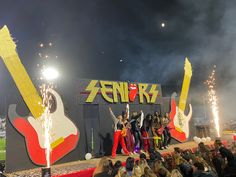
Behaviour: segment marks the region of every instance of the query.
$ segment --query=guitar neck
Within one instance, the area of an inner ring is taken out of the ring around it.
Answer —
[[[192,73],[192,69],[191,64],[187,58],[186,57],[185,64],[185,69],[184,78],[182,86],[182,88],[179,101],[179,109],[183,111],[184,112],[185,110],[188,94],[190,84]]]
[[[184,113],[185,109],[187,100],[188,94],[190,83],[191,78],[187,76],[184,76],[184,80],[183,83],[180,97],[179,102],[179,109],[183,111]]]
[[[35,118],[37,118],[42,115],[44,109],[42,105],[42,100],[33,84],[26,71],[23,65],[20,60],[18,55],[16,51],[10,55],[11,56],[6,58],[2,57],[2,58],[15,83],[21,94],[24,100],[30,111]]]

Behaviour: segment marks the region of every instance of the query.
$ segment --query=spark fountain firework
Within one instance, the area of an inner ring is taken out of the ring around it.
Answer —
[[[216,68],[215,64],[213,70],[209,76],[207,81],[204,83],[207,84],[208,88],[208,100],[210,104],[211,109],[214,121],[215,128],[216,132],[216,136],[219,137],[220,137],[220,130],[219,119],[219,115],[218,100],[216,95],[215,84],[216,86],[215,79]]]
[[[41,69],[41,75],[40,79],[42,82],[42,86],[41,84],[40,89],[43,101],[44,111],[43,116],[42,114],[42,119],[41,121],[44,132],[44,142],[46,149],[45,148],[45,153],[47,164],[48,165],[44,168],[42,168],[42,177],[50,177],[51,175],[50,161],[51,151],[51,139],[52,131],[51,133],[52,125],[52,121],[50,111],[52,107],[52,103],[53,101],[51,93],[50,95],[50,90],[53,89],[53,83],[48,81],[48,79],[46,78],[49,73],[46,73],[45,75],[45,67],[44,63]],[[42,58],[42,53],[40,53],[44,51],[41,51],[39,54],[40,58]],[[48,59],[48,55],[46,53],[44,59]],[[40,47],[43,48],[44,46],[43,42],[42,44],[41,42]],[[52,45],[51,41],[49,44],[50,48]],[[39,65],[38,65],[39,67],[41,66]]]
[[[42,117],[42,124],[44,131],[45,142],[46,152],[47,167],[50,167],[50,154],[51,150],[50,141],[51,137],[50,133],[52,124],[51,116],[50,115],[51,103],[51,99],[52,99],[50,94],[49,93],[50,86],[44,84],[39,88],[41,88],[41,92],[43,100],[43,105],[45,109],[43,114]]]
[[[43,129],[44,131],[44,141],[46,149],[45,152],[47,164],[46,168],[42,168],[42,177],[50,177],[51,175],[50,163],[51,145],[51,134],[52,122],[50,112],[52,104],[52,97],[49,93],[49,90],[54,86],[52,85],[48,85],[44,83],[45,84],[42,84],[40,88],[43,100],[44,112],[42,116],[42,121],[41,119]]]

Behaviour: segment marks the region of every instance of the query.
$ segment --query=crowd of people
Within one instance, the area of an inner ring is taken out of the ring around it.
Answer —
[[[163,157],[158,151],[152,151],[147,154],[148,158],[147,158],[145,153],[141,153],[138,159],[134,159],[133,157],[128,157],[124,166],[123,167],[121,161],[117,161],[113,164],[112,160],[107,157],[103,157],[98,164],[94,172],[93,177],[236,177],[236,168],[235,147],[235,143],[231,150],[227,148],[222,144],[220,140],[216,140],[213,147],[208,146],[203,143],[199,143],[198,148],[194,153],[192,150],[182,150],[178,147],[174,148],[173,154],[167,155]]]
[[[124,154],[129,155],[133,153],[142,152],[147,152],[151,149],[160,150],[168,148],[169,144],[171,140],[171,136],[168,125],[170,121],[168,113],[162,116],[159,112],[154,112],[154,114],[147,113],[145,116],[142,110],[139,113],[135,111],[129,117],[129,105],[126,106],[126,111],[122,112],[122,114],[115,116],[111,108],[109,106],[109,110],[114,123],[113,128],[114,126],[114,135],[112,151],[112,158],[115,158],[118,145],[120,142]]]

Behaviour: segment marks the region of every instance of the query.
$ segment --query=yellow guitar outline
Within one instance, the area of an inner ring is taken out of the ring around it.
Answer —
[[[16,85],[22,96],[22,97],[34,118],[36,119],[40,117],[43,113],[44,112],[44,108],[42,104],[42,100],[30,78],[21,61],[16,50],[16,44],[10,39],[3,45],[0,44],[0,55],[3,61],[11,75]],[[11,36],[9,31],[6,25],[0,30],[0,38],[4,39],[8,39],[10,35]]]

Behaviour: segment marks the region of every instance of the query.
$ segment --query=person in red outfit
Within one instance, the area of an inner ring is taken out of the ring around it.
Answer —
[[[114,123],[114,137],[112,151],[112,158],[115,158],[116,156],[116,154],[118,143],[121,143],[122,148],[125,154],[128,155],[130,154],[126,147],[125,141],[123,136],[122,135],[122,130],[124,126],[125,121],[124,123],[122,116],[123,115],[119,115],[116,117],[113,112],[111,108],[109,106],[109,110]]]

